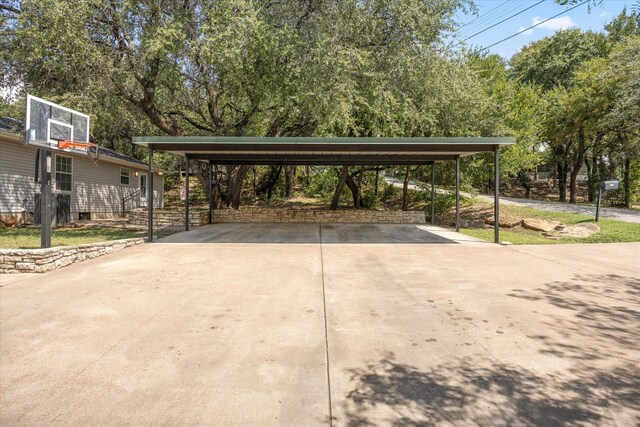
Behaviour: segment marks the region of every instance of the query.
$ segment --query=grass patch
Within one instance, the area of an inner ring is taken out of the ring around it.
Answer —
[[[586,238],[564,237],[556,239],[546,238],[540,233],[524,229],[513,231],[502,227],[500,233],[500,240],[510,242],[517,245],[528,244],[554,244],[577,243],[607,243],[630,242],[640,242],[640,224],[608,219],[600,219],[599,224],[601,231],[594,235]],[[553,212],[537,210],[533,208],[507,205],[501,205],[501,213],[514,217],[521,218],[532,217],[558,221],[566,225],[573,225],[581,223],[594,223],[594,216],[561,212]],[[467,228],[460,231],[465,234],[488,241],[493,241],[493,228]]]
[[[94,229],[56,229],[52,230],[52,236],[51,240],[52,246],[64,246],[84,244],[139,237],[144,237],[146,233],[114,228],[98,228]],[[40,247],[40,229],[16,228],[18,229],[0,229],[0,248],[5,249],[31,249]]]

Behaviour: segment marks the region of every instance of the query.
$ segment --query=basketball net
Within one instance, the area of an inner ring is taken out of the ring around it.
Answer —
[[[67,150],[75,148],[79,149],[85,152],[87,156],[93,162],[95,166],[98,166],[99,148],[97,144],[88,142],[79,141],[63,140],[58,141],[58,148],[62,150]],[[95,154],[92,156],[90,148],[95,146]]]

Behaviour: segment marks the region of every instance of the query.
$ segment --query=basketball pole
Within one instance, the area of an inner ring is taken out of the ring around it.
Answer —
[[[40,152],[40,182],[41,186],[40,209],[41,233],[41,248],[51,248],[51,215],[52,211],[51,176],[51,151],[46,149],[41,149]]]

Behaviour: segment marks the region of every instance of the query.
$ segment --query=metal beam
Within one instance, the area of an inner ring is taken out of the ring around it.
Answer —
[[[185,231],[189,231],[189,185],[190,171],[190,167],[189,163],[190,157],[186,155],[185,159],[186,163],[185,187]]]
[[[433,144],[418,144],[394,142],[373,144],[359,143],[325,144],[321,143],[287,144],[271,142],[265,143],[201,143],[177,142],[159,144],[157,148],[161,147],[162,151],[186,152],[191,153],[270,153],[320,153],[327,155],[338,153],[352,153],[365,154],[374,152],[389,153],[416,153],[435,154],[439,153],[452,154],[467,154],[493,151],[494,144],[489,143]]]
[[[494,192],[494,217],[495,221],[494,226],[494,243],[500,243],[499,232],[500,213],[499,204],[499,172],[500,174],[499,165],[499,145],[494,145],[494,183],[495,187]]]
[[[295,154],[291,153],[269,154],[250,153],[242,154],[207,153],[196,153],[188,152],[190,159],[209,160],[216,164],[270,165],[295,165],[299,166],[310,165],[316,166],[327,165],[361,165],[378,166],[387,165],[391,166],[402,165],[429,165],[436,161],[454,160],[456,155],[428,155],[414,154],[396,155],[392,154],[386,155],[376,155],[366,154],[358,155],[336,154]]]
[[[213,163],[210,159],[208,162],[208,170],[209,174],[208,187],[209,202],[208,219],[208,224],[212,224],[212,220],[213,200],[212,190],[213,188],[212,184],[213,178],[213,171],[212,167]]]
[[[148,219],[148,242],[153,242],[153,196],[154,192],[153,177],[153,168],[152,164],[153,154],[153,146],[149,144],[148,151],[148,163],[147,186],[148,192],[147,197]]]
[[[431,224],[434,225],[435,223],[435,163],[432,163],[431,168]]]
[[[456,191],[456,213],[455,222],[456,232],[458,232],[460,228],[460,158],[458,155],[456,158]]]

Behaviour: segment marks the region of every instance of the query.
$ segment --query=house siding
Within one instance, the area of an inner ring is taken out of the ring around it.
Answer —
[[[71,155],[72,159],[72,191],[66,193],[71,195],[71,218],[78,219],[79,212],[90,212],[93,218],[117,216],[121,211],[121,199],[125,196],[138,191],[139,177],[135,176],[135,172],[146,174],[147,168],[143,166],[114,164],[101,158],[96,166],[87,156]],[[32,210],[34,194],[39,192],[39,185],[34,183],[34,177],[36,148],[24,146],[21,143],[2,139],[0,143],[0,212],[14,215],[23,212],[23,199],[27,198],[26,208]],[[154,173],[154,206],[163,206],[163,177]],[[120,167],[130,169],[130,185],[120,184]],[[127,205],[127,209],[144,205],[136,195]],[[55,158],[52,158],[52,191],[59,192],[55,187]]]
[[[33,202],[33,196],[39,186],[34,182],[35,162],[36,150],[31,147],[24,146],[18,142],[6,141],[0,139],[0,213],[14,214],[18,214],[22,213],[24,209],[23,200],[26,200],[26,206],[29,207]]]

